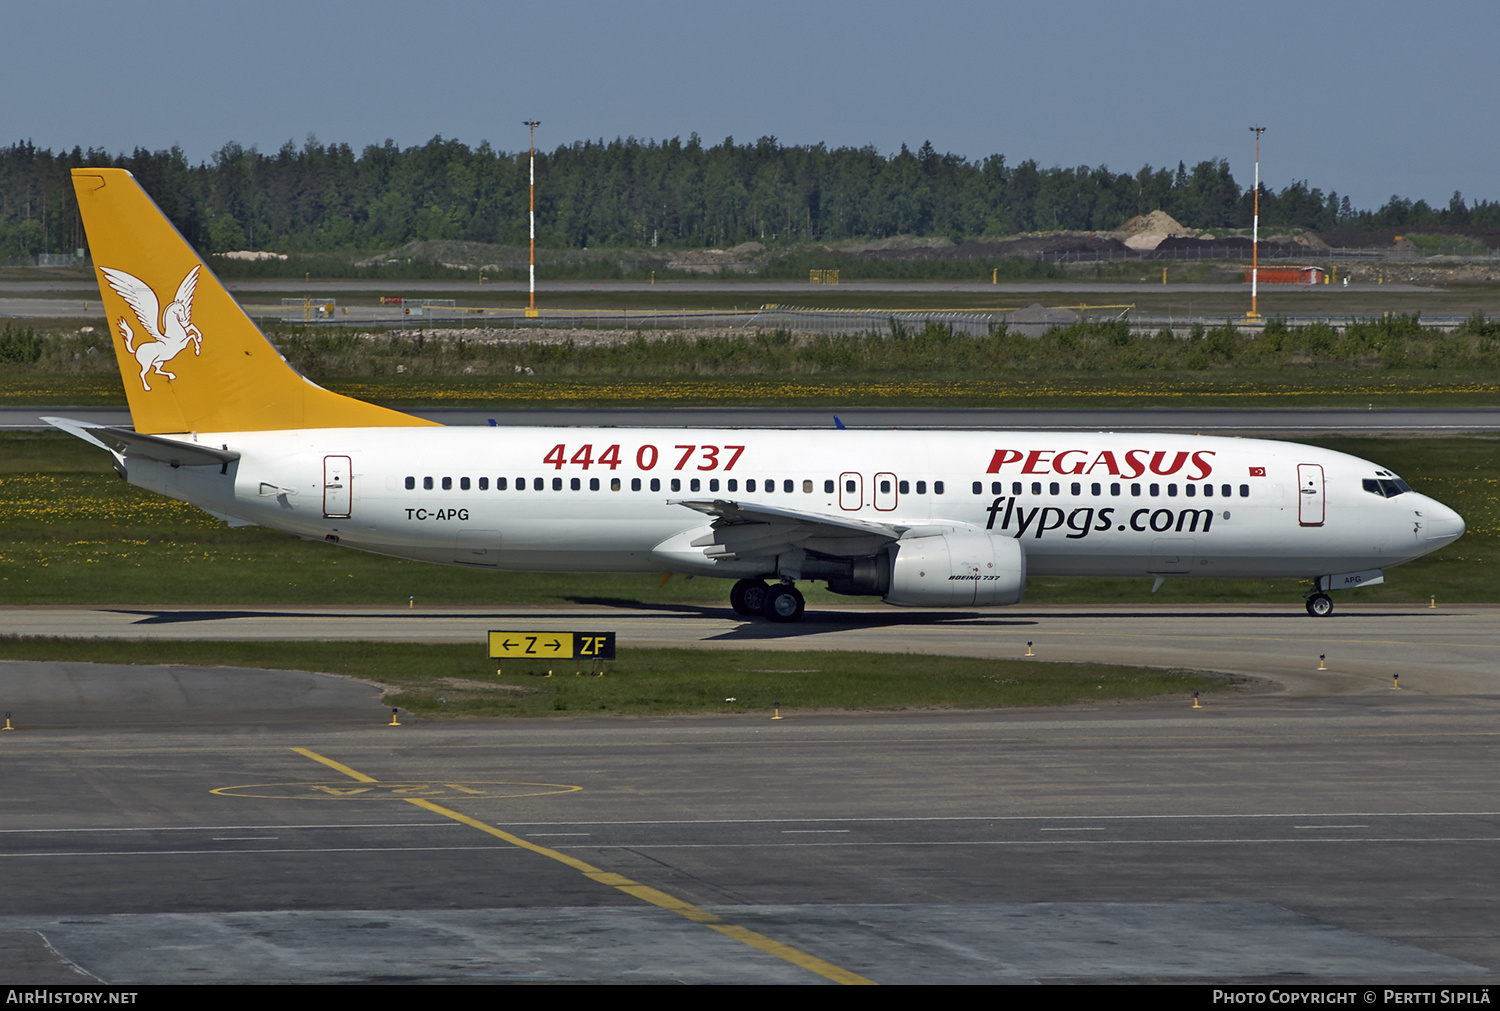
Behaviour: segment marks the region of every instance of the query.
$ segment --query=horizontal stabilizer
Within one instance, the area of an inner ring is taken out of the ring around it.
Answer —
[[[131,430],[54,417],[43,417],[43,421],[123,458],[147,459],[167,463],[174,467],[201,465],[221,466],[239,459],[241,455],[236,451],[138,433]]]

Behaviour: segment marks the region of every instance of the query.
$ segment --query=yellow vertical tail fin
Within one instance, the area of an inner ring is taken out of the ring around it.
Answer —
[[[73,169],[72,176],[135,428],[142,434],[433,425],[425,420],[333,393],[306,379],[289,366],[169,221],[125,169]]]

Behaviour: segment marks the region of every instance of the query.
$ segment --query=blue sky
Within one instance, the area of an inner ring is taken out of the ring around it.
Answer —
[[[1493,2],[1227,3],[1075,0],[1045,3],[891,2],[630,3],[318,2],[207,3],[0,0],[8,43],[0,74],[0,143],[29,140],[42,147],[181,148],[196,163],[230,140],[268,150],[315,135],[322,142],[420,144],[436,135],[513,150],[526,147],[525,118],[540,118],[539,147],[619,136],[661,139],[697,132],[706,142],[771,135],[788,144],[871,145],[884,153],[930,140],[938,150],[975,158],[995,153],[1048,166],[1107,165],[1118,172],[1223,156],[1244,186],[1252,179],[1253,123],[1264,125],[1262,176],[1275,189],[1299,178],[1372,209],[1394,194],[1445,205],[1455,189],[1470,198],[1500,199],[1494,58],[1500,50],[1500,5]]]

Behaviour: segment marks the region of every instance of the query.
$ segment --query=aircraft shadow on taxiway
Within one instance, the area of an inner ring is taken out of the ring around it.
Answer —
[[[1203,609],[1102,612],[1094,611],[1061,611],[1042,614],[1019,612],[997,614],[992,612],[899,610],[854,612],[808,610],[797,624],[781,624],[740,616],[722,605],[679,603],[646,603],[618,598],[570,598],[579,605],[719,620],[730,618],[741,622],[735,629],[707,638],[703,641],[770,640],[791,639],[833,631],[922,626],[1009,627],[1035,626],[1045,619],[1133,620],[1138,619],[1216,619],[1235,618],[1307,622],[1307,616],[1290,609],[1283,613]],[[584,619],[574,611],[528,610],[524,612],[408,611],[334,613],[275,609],[197,610],[130,608],[100,608],[112,613],[138,615],[135,625],[174,625],[238,619],[305,619],[365,621],[387,619],[418,621],[486,618],[507,623],[523,620],[595,620],[594,615]],[[1398,616],[1405,612],[1362,611],[1331,616],[1342,620],[1381,619]]]

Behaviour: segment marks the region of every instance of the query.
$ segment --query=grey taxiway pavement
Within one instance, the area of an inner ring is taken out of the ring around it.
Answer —
[[[1289,608],[1019,608],[951,615],[859,606],[815,612],[796,630],[740,620],[722,608],[635,609],[598,605],[550,609],[12,608],[0,613],[7,632],[82,636],[474,640],[487,628],[609,626],[628,644],[893,650],[1015,657],[1032,641],[1038,659],[1091,658],[1226,670],[1254,677],[1241,689],[1206,694],[1202,709],[1181,698],[1031,712],[711,715],[696,718],[387,723],[390,711],[369,685],[299,672],[37,663],[0,663],[0,693],[17,729],[0,735],[6,771],[0,855],[8,883],[0,923],[0,978],[13,983],[408,981],[996,982],[1073,981],[1492,983],[1500,978],[1500,800],[1495,797],[1500,609],[1343,607],[1327,620]]]

